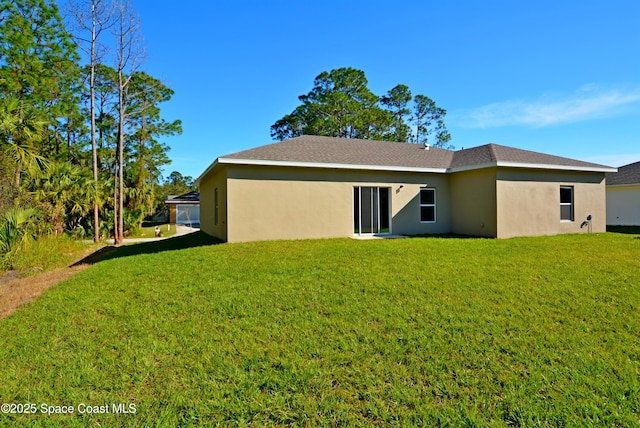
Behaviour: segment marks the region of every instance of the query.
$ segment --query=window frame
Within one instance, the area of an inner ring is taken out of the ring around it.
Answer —
[[[566,185],[560,185],[560,220],[562,222],[573,222],[575,219],[575,191],[574,186]],[[570,202],[563,202],[562,194],[563,190],[569,190],[571,199]],[[567,205],[570,209],[569,218],[563,218],[563,207],[567,207]]]
[[[437,195],[436,188],[430,187],[424,187],[420,188],[419,197],[419,218],[421,224],[432,224],[437,222]],[[433,207],[433,220],[423,220],[422,215],[422,207]],[[422,191],[427,191],[432,192],[433,196],[433,203],[422,203]]]
[[[214,225],[218,226],[219,222],[219,197],[218,188],[215,188],[214,193]]]

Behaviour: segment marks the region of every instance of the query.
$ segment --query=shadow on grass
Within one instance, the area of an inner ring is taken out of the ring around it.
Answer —
[[[71,267],[86,264],[95,264],[101,261],[144,254],[150,254],[183,249],[219,244],[223,242],[201,232],[195,232],[189,234],[146,243],[139,243],[126,245],[119,247],[112,246],[104,247],[88,256],[71,265]]]
[[[168,219],[164,220],[146,220],[142,222],[141,227],[145,228],[146,227],[163,226],[169,223]]]
[[[431,238],[452,239],[493,239],[495,238],[481,237],[468,235],[449,233],[445,234],[427,234],[409,235],[405,235],[406,238]]]
[[[636,234],[640,235],[640,226],[607,226],[606,229],[607,232],[626,234]]]

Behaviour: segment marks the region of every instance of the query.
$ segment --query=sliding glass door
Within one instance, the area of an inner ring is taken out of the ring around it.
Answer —
[[[372,187],[354,187],[354,234],[387,234],[391,232],[390,223],[390,188]]]

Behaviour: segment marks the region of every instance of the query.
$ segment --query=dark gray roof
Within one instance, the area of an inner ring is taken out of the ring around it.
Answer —
[[[178,196],[169,196],[165,203],[200,203],[199,192],[195,191],[194,191]]]
[[[503,163],[509,163],[553,166],[558,166],[588,168],[607,168],[606,166],[572,159],[504,146],[493,144],[488,144],[482,146],[456,151],[450,168],[460,168],[494,163],[498,162]]]
[[[446,150],[432,147],[426,151],[423,145],[382,141],[313,136],[303,136],[223,156],[219,160],[237,160],[286,162],[299,163],[410,168],[456,170],[502,164],[515,164],[519,166],[544,167],[563,167],[569,169],[591,170],[611,169],[607,166],[525,150],[493,144],[457,151]]]
[[[450,166],[454,152],[437,148],[424,149],[423,145],[371,140],[350,139],[314,136],[303,136],[223,156],[224,159],[240,159],[331,164],[381,166],[446,169]]]
[[[606,184],[609,185],[637,184],[640,184],[640,161],[633,163],[618,168],[618,173],[613,173],[607,174],[606,179]]]

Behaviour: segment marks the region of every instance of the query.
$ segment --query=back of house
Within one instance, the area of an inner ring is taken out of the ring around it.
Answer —
[[[264,240],[431,234],[457,234],[502,238],[606,230],[605,174],[616,170],[606,166],[493,144],[457,151],[405,143],[310,136],[303,136],[220,157],[197,179],[201,202],[201,230],[228,242]]]

